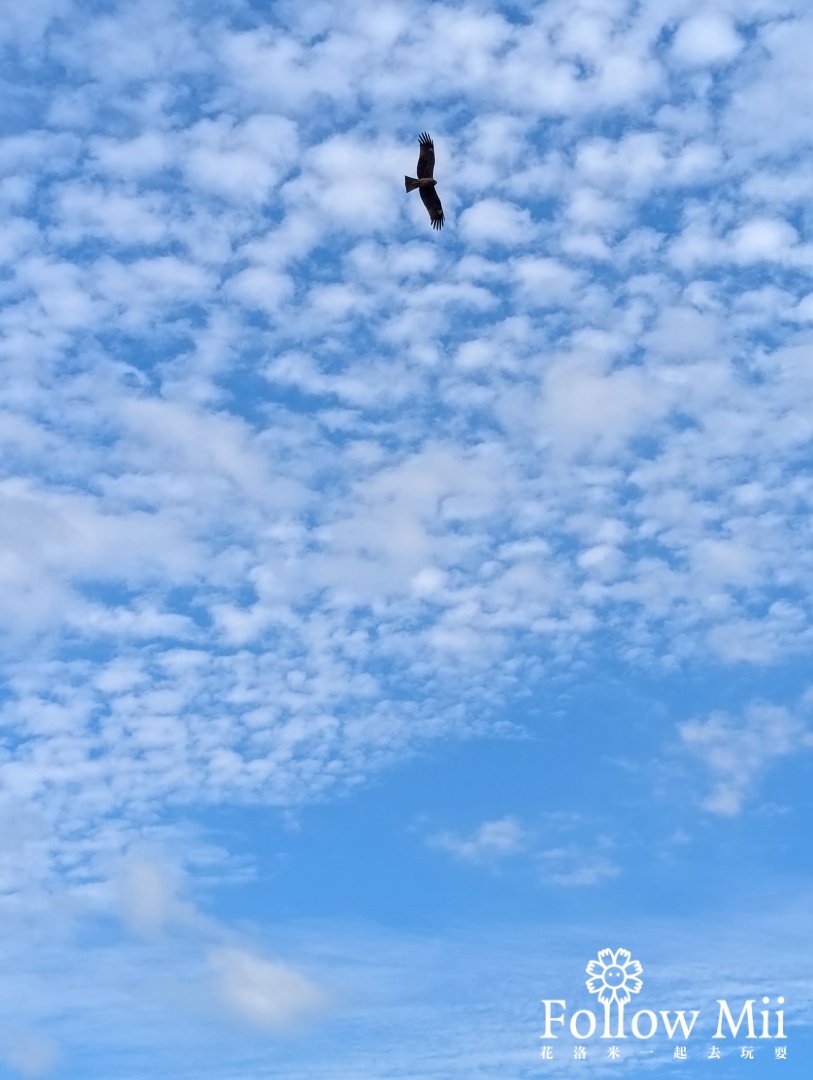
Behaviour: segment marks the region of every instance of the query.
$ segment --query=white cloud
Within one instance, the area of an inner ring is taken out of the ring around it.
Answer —
[[[285,117],[274,115],[255,115],[238,124],[226,117],[201,121],[188,132],[182,160],[190,186],[242,202],[246,201],[263,202],[296,162],[299,150],[296,125]]]
[[[506,201],[491,198],[481,200],[465,211],[460,217],[460,229],[464,236],[475,245],[493,243],[511,246],[529,244],[537,234],[528,210]]]
[[[177,868],[169,861],[150,857],[144,854],[133,853],[125,861],[118,879],[119,902],[125,923],[138,934],[148,937],[159,933],[173,923],[193,926],[201,920],[193,905],[178,896],[181,878]]]
[[[489,863],[518,853],[524,847],[526,836],[522,827],[514,818],[506,817],[482,823],[470,836],[463,836],[450,832],[441,832],[428,837],[427,842],[430,846],[443,850],[463,861],[473,863]]]
[[[694,67],[729,63],[736,58],[743,47],[743,42],[730,17],[719,11],[707,11],[692,16],[681,22],[673,39],[672,54],[680,63]]]
[[[269,18],[243,5],[111,4],[91,19],[80,4],[35,0],[0,12],[8,69],[0,159],[0,463],[0,617],[4,662],[0,891],[4,914],[60,924],[63,906],[119,914],[138,938],[111,952],[55,950],[69,976],[52,978],[50,950],[6,921],[3,1008],[21,1031],[40,1031],[42,1017],[120,1015],[120,1046],[167,1027],[167,1044],[212,1002],[263,1030],[283,1031],[330,1004],[314,963],[268,958],[185,900],[185,878],[164,850],[189,849],[181,829],[164,849],[157,820],[234,802],[293,809],[355,786],[430,740],[499,731],[506,700],[536,682],[589,674],[593,662],[717,674],[780,665],[809,654],[813,625],[809,450],[813,429],[809,203],[812,18],[795,0],[746,0],[741,4],[547,2],[527,5],[515,22],[494,5],[278,4]],[[708,776],[710,812],[739,814],[768,768],[811,746],[808,727],[780,702],[733,718],[717,712],[681,726],[681,746]],[[427,841],[462,862],[525,867],[550,887],[602,887],[620,872],[613,845],[501,817]],[[418,197],[402,191],[421,127],[434,134],[448,229],[433,235]],[[52,1049],[34,1036],[16,1046],[17,1069],[45,1069]],[[202,863],[215,879],[236,872],[223,854]],[[515,1044],[494,1070],[516,1074]]]
[[[427,846],[446,852],[457,860],[475,865],[493,867],[507,858],[520,856],[536,868],[541,883],[564,888],[597,886],[619,876],[620,868],[612,856],[612,841],[605,836],[586,842],[574,838],[574,831],[588,823],[581,821],[578,815],[554,813],[546,815],[542,827],[532,828],[511,816],[484,822],[470,834],[444,831],[427,835]],[[555,836],[556,846],[547,846]]]
[[[564,452],[583,451],[586,447],[601,456],[614,454],[632,437],[645,434],[661,421],[672,403],[673,392],[644,367],[632,366],[609,371],[598,357],[588,355],[581,357],[570,355],[551,365],[547,374],[541,408],[540,434],[542,439],[552,438]]]
[[[558,259],[529,256],[516,259],[513,263],[513,270],[524,301],[532,307],[547,308],[556,307],[565,302],[572,302],[575,298],[576,289],[583,283],[583,276]]]
[[[803,115],[809,107],[811,96],[810,82],[806,75],[807,44],[813,23],[809,10],[804,6],[786,13],[788,17],[768,20],[760,27],[757,40],[764,51],[752,77],[737,87],[730,110],[724,118],[724,123],[737,131],[741,146],[758,146],[761,153],[778,153],[788,158],[796,148],[803,146]],[[777,172],[781,175],[782,170],[765,169],[765,173]],[[794,103],[794,108],[786,108],[789,101]]]
[[[293,11],[270,27],[158,5],[84,21],[76,8],[39,4],[26,25],[36,40],[55,15],[47,52],[31,50],[20,130],[2,140],[7,206],[0,244],[9,271],[0,284],[4,406],[0,416],[4,639],[12,644],[4,718],[19,739],[7,765],[10,789],[29,801],[64,849],[117,812],[140,819],[171,793],[182,800],[256,798],[291,806],[359,781],[423,741],[478,729],[527,675],[589,657],[599,635],[611,655],[654,663],[779,663],[807,649],[811,631],[807,445],[812,434],[807,287],[796,272],[810,264],[809,226],[803,213],[810,18],[756,0],[734,14],[754,27],[760,48],[746,48],[725,11],[691,11],[676,1],[665,6],[537,4],[521,27],[497,12],[436,5],[422,13],[341,5]],[[449,228],[434,236],[419,201],[402,193],[422,125],[434,134]],[[67,778],[83,778],[82,798],[65,797]]]
[[[560,848],[555,848],[542,852],[542,865],[546,879],[561,887],[593,887],[613,879],[620,875],[620,868],[610,857],[599,850],[592,850],[573,845]]]
[[[754,795],[759,780],[774,761],[813,746],[813,735],[802,720],[783,707],[758,703],[750,706],[741,721],[716,711],[706,720],[692,720],[679,725],[678,730],[684,748],[702,761],[710,773],[713,783],[712,790],[702,804],[711,812],[727,816],[735,816],[741,812],[746,801]]]
[[[284,1031],[296,1026],[327,1008],[330,1000],[326,992],[301,974],[284,963],[267,960],[249,951],[232,948],[221,948],[213,951],[210,955],[217,993],[230,1011],[245,1022],[275,1031]]]
[[[796,230],[785,221],[773,219],[754,219],[738,227],[732,238],[732,253],[735,259],[748,263],[764,260],[780,260],[786,256],[787,249],[793,246],[797,240]]]

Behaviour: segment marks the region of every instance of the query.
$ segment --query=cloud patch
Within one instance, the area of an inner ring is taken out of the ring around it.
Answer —
[[[291,1030],[326,1009],[330,1002],[329,994],[287,964],[266,959],[252,952],[241,949],[225,948],[212,951],[209,957],[216,993],[235,1017],[254,1026],[276,1032]]]
[[[684,749],[702,762],[708,771],[712,781],[712,791],[703,799],[703,806],[712,813],[730,817],[740,814],[748,801],[756,794],[759,781],[767,770],[781,759],[813,747],[813,734],[803,720],[786,708],[763,703],[753,703],[739,721],[722,712],[715,712],[705,720],[692,720],[679,725],[678,732]]]
[[[456,859],[473,864],[495,862],[520,852],[526,844],[526,835],[524,829],[514,818],[507,817],[485,822],[470,835],[464,836],[451,832],[441,832],[427,837],[427,845],[451,854]]]

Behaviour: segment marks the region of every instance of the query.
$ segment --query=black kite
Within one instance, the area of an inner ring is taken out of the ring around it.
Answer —
[[[425,131],[419,138],[419,157],[417,167],[418,179],[405,176],[405,186],[407,193],[419,187],[421,198],[429,213],[433,228],[438,230],[442,228],[444,221],[443,209],[435,188],[436,182],[433,176],[435,157],[433,141]]]

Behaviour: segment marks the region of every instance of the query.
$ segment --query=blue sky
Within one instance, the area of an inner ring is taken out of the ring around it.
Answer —
[[[813,247],[810,196],[813,16],[799,0],[495,3],[85,3],[36,0],[0,12],[4,105],[0,162],[0,557],[3,684],[0,755],[0,1077],[363,1080],[524,1080],[549,1076],[808,1077],[813,1060],[811,948],[811,586]],[[584,983],[587,961],[623,946],[644,966],[640,1009],[702,1010],[683,1062],[666,1036],[623,1044],[619,1061],[598,1038],[580,1063],[567,1033],[542,1060],[543,998],[602,1011]],[[753,1062],[731,1038],[720,1060],[707,1060],[717,1004],[785,997],[788,1060],[757,1039]],[[418,196],[403,193],[424,129],[434,137],[446,228],[434,234]]]

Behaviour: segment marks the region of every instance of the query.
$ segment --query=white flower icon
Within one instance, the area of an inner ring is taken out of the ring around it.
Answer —
[[[615,952],[609,949],[599,951],[597,960],[591,960],[585,970],[590,977],[586,983],[589,992],[597,995],[607,1011],[612,1002],[616,1002],[620,1012],[625,1003],[629,1002],[632,994],[636,994],[641,990],[642,981],[639,977],[643,970],[640,962],[631,958],[631,953],[625,949],[619,949]]]

